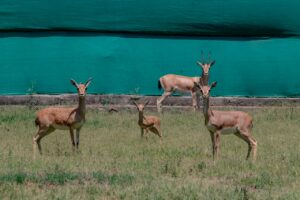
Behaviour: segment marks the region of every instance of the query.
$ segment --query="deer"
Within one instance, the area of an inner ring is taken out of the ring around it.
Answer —
[[[197,101],[197,94],[194,86],[194,82],[200,82],[200,80],[204,83],[208,84],[210,66],[211,67],[215,64],[215,60],[205,63],[202,54],[202,62],[198,61],[197,60],[197,65],[199,65],[202,69],[202,73],[201,77],[191,77],[173,74],[167,74],[159,78],[158,83],[158,88],[159,90],[163,89],[164,91],[163,95],[157,99],[157,108],[158,112],[162,112],[162,103],[167,97],[171,95],[175,92],[177,91],[181,92],[186,93],[190,92],[192,97],[192,103],[193,109],[195,112],[198,108]]]
[[[149,100],[144,103],[138,103],[134,101],[133,102],[137,109],[139,114],[138,123],[139,127],[140,125],[141,134],[141,138],[145,137],[144,136],[144,131],[146,131],[145,135],[146,137],[146,141],[148,138],[148,131],[150,131],[159,136],[160,138],[160,143],[162,143],[162,134],[160,130],[160,128],[161,122],[159,117],[155,116],[145,116],[144,114],[144,110],[146,106],[149,102]]]
[[[37,146],[40,154],[42,154],[41,141],[42,138],[51,133],[57,129],[64,130],[69,130],[72,144],[74,150],[79,148],[79,141],[80,131],[86,120],[85,116],[86,112],[86,104],[85,100],[88,86],[90,85],[92,79],[90,78],[84,84],[82,83],[78,84],[75,80],[71,79],[70,81],[72,85],[76,87],[78,95],[78,106],[74,108],[58,107],[49,107],[39,110],[36,115],[35,124],[38,128],[37,134],[33,138],[33,149],[34,157],[35,159],[36,146]],[[74,130],[76,130],[76,138],[74,138]]]
[[[201,82],[195,83],[195,87],[200,88],[203,100],[203,112],[205,120],[205,125],[210,133],[212,143],[213,157],[214,161],[218,159],[219,153],[220,139],[221,135],[233,134],[243,140],[248,144],[248,150],[246,158],[248,160],[250,156],[251,150],[253,153],[253,161],[257,160],[256,159],[257,149],[257,142],[251,134],[251,131],[253,126],[253,122],[252,118],[248,113],[240,111],[227,111],[211,110],[209,105],[210,91],[213,88],[217,85],[217,82],[214,82],[210,85],[206,85]]]

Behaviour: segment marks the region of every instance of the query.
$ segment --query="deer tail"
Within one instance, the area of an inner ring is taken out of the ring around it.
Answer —
[[[39,117],[36,117],[35,122],[35,126],[39,126],[40,122],[38,118]]]
[[[253,121],[252,119],[249,126],[250,130],[254,129],[253,128]]]
[[[161,90],[162,88],[162,86],[159,78],[158,83],[158,89]]]

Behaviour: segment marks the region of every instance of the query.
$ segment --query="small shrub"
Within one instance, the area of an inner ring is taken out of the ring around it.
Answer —
[[[197,164],[197,170],[199,171],[203,171],[206,167],[206,163],[205,162],[201,162]]]
[[[266,172],[262,172],[259,177],[249,177],[242,179],[242,183],[247,184],[245,185],[250,185],[250,186],[255,188],[258,189],[262,189],[273,185],[273,181],[270,175]]]
[[[248,200],[250,199],[249,196],[248,191],[246,187],[241,187],[243,188],[236,188],[234,192],[234,193],[238,195],[238,199],[244,200]]]
[[[79,178],[79,175],[74,173],[68,172],[57,171],[55,172],[46,173],[45,176],[44,181],[48,183],[55,184],[63,185],[64,184],[69,181],[71,181],[75,180]]]
[[[164,174],[168,174],[175,178],[178,177],[179,177],[179,173],[177,168],[178,168],[176,165],[168,162],[163,165],[162,173]]]
[[[110,185],[131,185],[133,183],[134,177],[134,176],[127,174],[113,174],[111,175],[105,174],[101,172],[94,172],[93,174],[93,178],[95,178],[100,184],[106,183]]]
[[[14,182],[18,184],[23,184],[25,181],[27,177],[27,174],[22,172],[17,173],[9,174],[0,175],[0,183],[10,182]]]

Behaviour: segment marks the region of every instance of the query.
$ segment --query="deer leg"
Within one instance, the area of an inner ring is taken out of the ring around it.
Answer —
[[[212,144],[212,150],[213,156],[213,160],[215,160],[215,139],[214,132],[212,132],[210,131],[211,140]]]
[[[191,91],[192,101],[193,110],[196,111],[198,108],[197,100],[197,96],[196,91]]]
[[[77,128],[79,129],[76,129],[76,147],[78,151],[79,146],[80,134],[81,128]]]
[[[33,140],[34,150],[35,151],[37,145],[40,154],[42,154],[42,150],[40,142],[42,138],[46,135],[47,135],[48,128],[39,128],[38,133],[34,136]]]
[[[33,149],[34,157],[35,159],[36,151],[36,147],[37,145],[40,154],[42,155],[42,150],[41,145],[40,143],[42,138],[47,135],[54,131],[55,129],[51,127],[39,127],[39,129],[37,133],[33,138]]]
[[[216,160],[218,160],[219,156],[220,141],[220,138],[221,134],[218,130],[214,135],[215,144],[214,149],[215,147]]]
[[[157,108],[158,112],[162,112],[162,105],[161,105],[164,100],[173,93],[173,91],[167,92],[165,91],[162,96],[157,99]]]
[[[145,130],[145,134],[144,134],[147,141],[148,141],[148,137],[149,133],[148,135],[149,131],[147,127]]]
[[[143,138],[144,134],[144,130],[145,129],[141,128],[141,138]]]
[[[160,131],[157,127],[154,127],[150,128],[150,130],[151,131],[160,137],[160,143],[162,143],[162,135]]]
[[[70,130],[70,138],[71,138],[73,153],[75,149],[74,133],[74,132],[72,128],[68,129]]]
[[[40,145],[40,141],[41,137],[40,137],[39,133],[43,133],[39,130],[41,129],[39,129],[37,134],[33,137],[33,158],[35,161],[36,155],[36,150],[38,146],[39,152],[41,154],[42,154]]]
[[[250,144],[253,154],[253,161],[256,161],[257,147],[257,142],[250,134],[247,139],[249,140]],[[249,154],[248,158],[250,156]]]
[[[243,140],[248,144],[248,150],[246,158],[248,160],[250,156],[251,151],[253,151],[253,161],[257,160],[256,159],[257,145],[257,144],[256,140],[252,137],[249,131],[243,131],[239,130],[239,132],[235,134],[237,136]]]
[[[253,151],[253,161],[256,161],[257,153],[257,142],[252,136],[251,138],[251,144]]]
[[[252,149],[250,142],[246,137],[239,132],[235,134],[236,136],[245,141],[248,145],[248,150],[247,154],[246,159],[248,159],[250,155],[250,153]]]

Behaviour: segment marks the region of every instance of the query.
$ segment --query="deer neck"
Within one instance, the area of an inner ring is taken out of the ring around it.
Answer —
[[[138,123],[141,124],[143,124],[144,116],[144,115],[143,111],[139,111],[139,119]]]
[[[212,111],[209,106],[209,97],[207,98],[203,98],[203,112],[205,120],[205,124],[206,124],[208,123],[210,118],[212,115]]]
[[[81,117],[82,116],[84,118],[85,118],[86,108],[85,97],[79,97],[79,100],[78,111]]]
[[[143,123],[144,115],[143,116],[143,111],[139,111],[139,118],[138,123],[141,124]]]
[[[210,74],[206,74],[202,73],[201,80],[202,78],[201,82],[202,80],[203,85],[208,85],[209,75]]]

